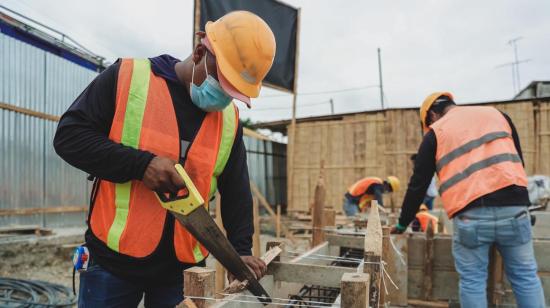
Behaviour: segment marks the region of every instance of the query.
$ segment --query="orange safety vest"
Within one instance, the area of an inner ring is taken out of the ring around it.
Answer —
[[[365,193],[371,185],[376,184],[383,184],[382,179],[375,177],[367,177],[358,181],[348,188],[348,193],[353,197],[357,197],[361,196],[358,207],[362,209],[374,199],[374,195]]]
[[[504,116],[496,109],[492,107],[470,106],[461,106],[449,110],[447,114],[430,126],[433,130],[437,139],[436,168],[440,184],[439,191],[445,210],[450,217],[478,198],[510,185],[527,186],[527,177],[520,158],[513,142],[510,126]]]
[[[109,135],[110,139],[116,142],[178,161],[181,155],[179,129],[170,93],[165,80],[152,72],[149,59],[122,59],[118,76],[115,112]],[[117,183],[101,180],[91,212],[89,224],[94,235],[102,241],[111,249],[121,254],[137,258],[147,257],[155,251],[161,239],[167,214],[166,210],[162,208],[154,192],[150,190],[140,181],[134,180],[124,183]],[[238,111],[231,103],[224,111],[207,113],[196,136],[187,153],[184,168],[205,200],[209,200],[217,189],[216,180],[225,167],[235,138],[238,119]],[[189,233],[177,222],[174,229],[174,243],[176,255],[179,261],[192,264],[200,262],[208,255],[208,251]]]
[[[437,233],[437,230],[438,218],[431,214],[427,211],[421,211],[416,214],[416,217],[420,224],[421,229],[424,233],[426,231],[429,223],[431,222],[434,233]]]

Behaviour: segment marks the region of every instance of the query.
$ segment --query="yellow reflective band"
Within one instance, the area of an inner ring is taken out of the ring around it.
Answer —
[[[138,149],[143,118],[146,104],[150,78],[150,63],[148,59],[134,59],[132,75],[127,104],[124,117],[121,140],[121,144]],[[129,210],[131,183],[129,182],[115,185],[115,205],[116,207],[114,220],[109,230],[107,240],[107,244],[110,249],[118,252],[119,248],[120,238],[125,228]]]
[[[236,129],[237,125],[236,116],[236,112],[235,107],[233,103],[231,103],[222,111],[223,115],[223,120],[220,144],[218,151],[217,158],[215,164],[213,175],[211,182],[210,193],[210,197],[214,194],[217,189],[217,177],[222,173],[229,158],[234,142]]]
[[[205,258],[200,249],[200,244],[198,241],[193,249],[193,254],[195,259],[195,263],[196,263],[200,262]]]

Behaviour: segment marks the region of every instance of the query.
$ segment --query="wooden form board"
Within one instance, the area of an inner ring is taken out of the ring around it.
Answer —
[[[334,207],[338,211],[342,210],[343,195],[348,187],[355,181],[366,176],[374,176],[385,177],[392,174],[400,178],[402,190],[385,197],[385,207],[400,207],[413,167],[410,156],[416,152],[421,141],[422,135],[419,122],[418,109],[394,109],[362,114],[346,115],[338,119],[297,123],[292,166],[293,176],[289,181],[288,209],[292,211],[308,211],[313,198],[314,190],[319,173],[321,160],[324,160],[326,191],[326,205]],[[534,100],[509,103],[492,104],[498,109],[508,114],[512,119],[520,137],[525,160],[527,174],[550,174],[550,104],[550,100]]]
[[[432,289],[431,294],[432,300],[439,301],[455,300],[458,299],[458,284],[459,278],[454,266],[454,260],[452,254],[452,239],[450,235],[436,234],[433,241],[433,266]],[[408,295],[409,299],[423,299],[424,293],[425,264],[426,258],[425,254],[427,241],[424,233],[416,233],[403,236],[408,236],[406,246],[406,256],[408,267]],[[539,275],[541,279],[548,307],[550,304],[550,257],[550,239],[535,239],[534,244],[535,256],[537,260]],[[362,249],[364,245],[364,239],[361,237],[329,234],[326,239],[331,246],[337,246]],[[504,278],[504,295],[501,299],[502,303],[507,304],[513,303],[513,296],[509,282]]]

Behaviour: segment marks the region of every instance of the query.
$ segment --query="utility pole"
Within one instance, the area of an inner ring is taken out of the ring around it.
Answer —
[[[332,114],[334,114],[334,103],[332,98],[330,98],[329,103],[330,103],[331,113]]]
[[[517,37],[508,41],[508,45],[512,46],[514,51],[514,61],[512,62],[503,64],[496,67],[496,68],[500,68],[510,66],[512,67],[512,78],[514,93],[515,96],[521,89],[521,85],[519,67],[520,64],[525,63],[531,61],[531,59],[519,60],[517,42],[524,37]]]
[[[380,96],[381,108],[384,109],[384,98],[383,85],[382,72],[381,53],[381,49],[379,48],[377,49],[378,53],[378,60],[379,74],[379,78]]]
[[[521,40],[523,38],[521,37],[516,37],[508,42],[508,44],[512,46],[514,50],[514,58],[513,73],[515,73],[515,85],[517,86],[516,90],[516,94],[521,88],[520,78],[519,69],[519,64],[517,46],[517,41]]]

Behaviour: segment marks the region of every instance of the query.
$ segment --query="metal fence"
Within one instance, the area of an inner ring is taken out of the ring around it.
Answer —
[[[83,172],[69,166],[56,155],[52,147],[53,137],[57,123],[50,121],[8,110],[0,110],[0,210],[7,209],[33,210],[69,206],[85,205],[89,191],[88,185]],[[68,107],[73,100],[98,73],[78,65],[46,51],[0,33],[0,101],[13,105],[49,114],[59,115]],[[42,213],[36,214],[0,216],[0,226],[11,225],[24,225],[61,226],[82,225],[85,220],[85,213],[60,213],[46,214]]]
[[[0,227],[11,225],[38,225],[46,227],[71,226],[83,225],[87,214],[81,209],[88,205],[90,186],[85,173],[69,165],[57,156],[52,146],[57,122],[11,110],[0,109]],[[60,116],[98,73],[51,53],[0,33],[0,102],[50,115]],[[265,195],[271,204],[283,204],[286,200],[286,161],[286,145],[245,136],[245,143],[248,149],[248,160],[250,177]],[[71,208],[73,212],[65,212],[66,208]]]

